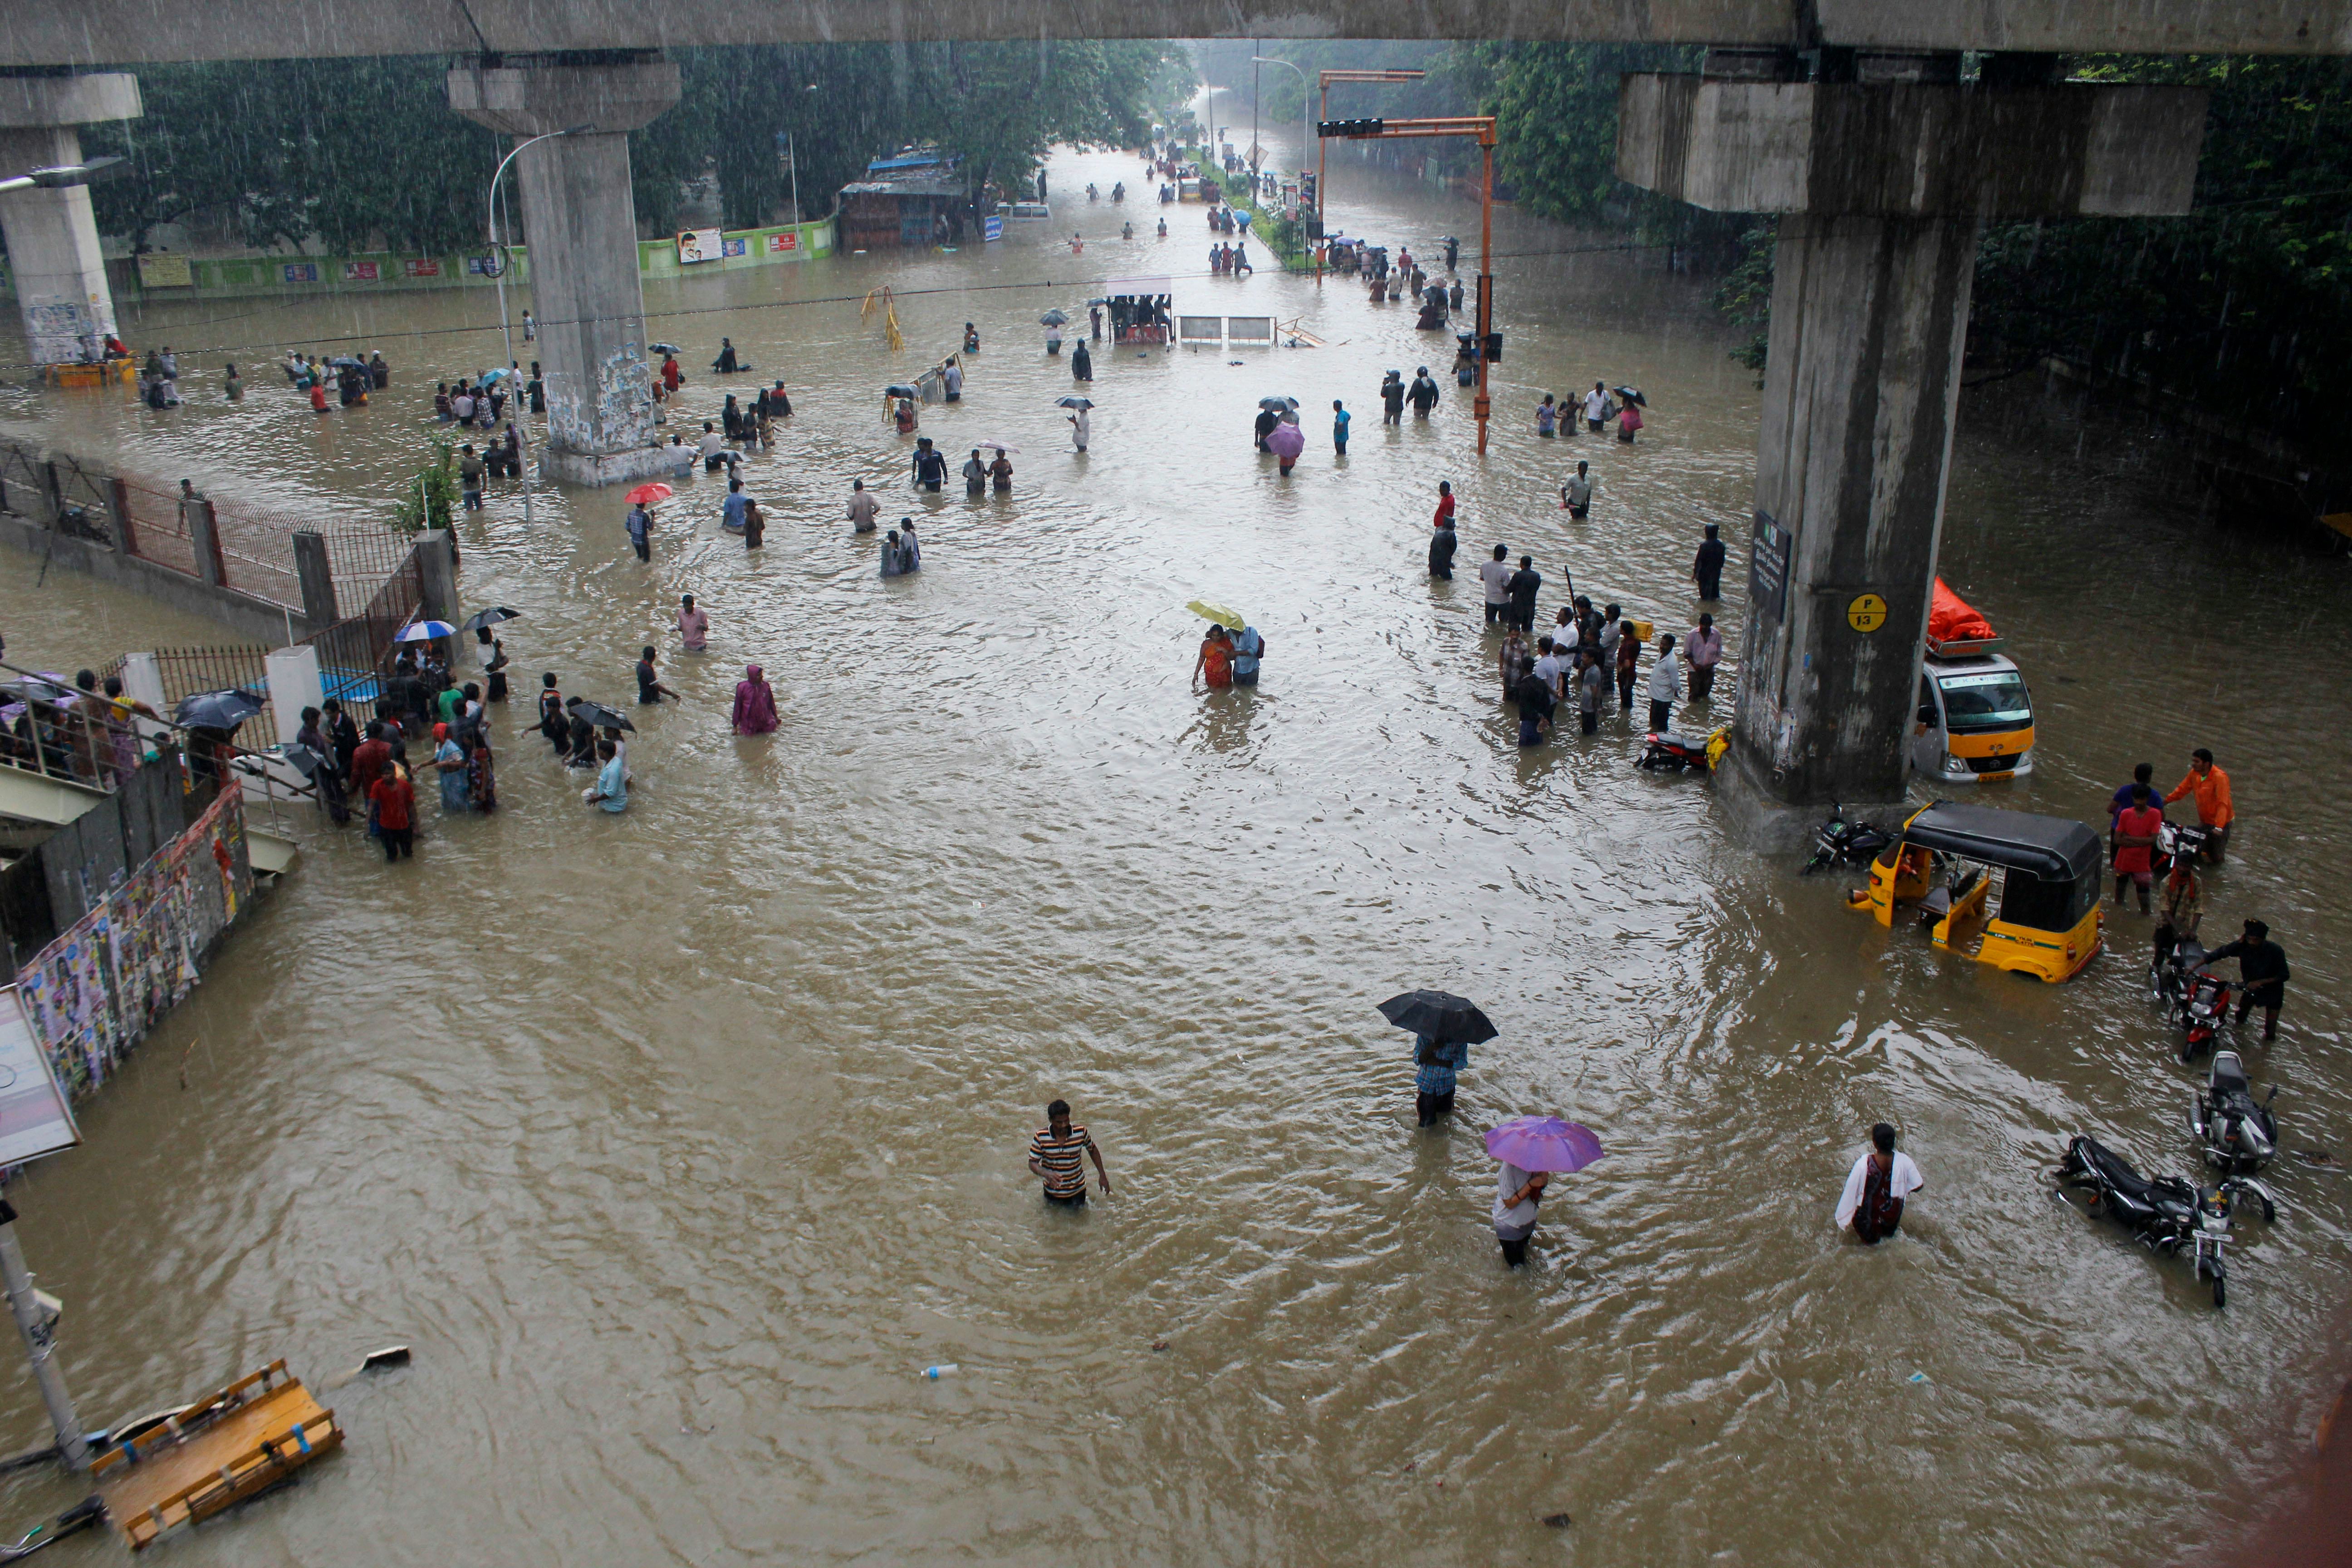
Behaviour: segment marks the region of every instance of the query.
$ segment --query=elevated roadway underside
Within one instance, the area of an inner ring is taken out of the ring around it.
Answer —
[[[1115,37],[1415,38],[1682,43],[1808,48],[1824,45],[1881,50],[2311,54],[2352,54],[2352,0],[1293,0],[1278,5],[1170,0],[1140,6],[1123,0],[754,0],[731,5],[698,0],[432,0],[389,5],[379,0],[18,0],[0,10],[0,68],[219,59],[416,54],[513,54],[778,43]]]

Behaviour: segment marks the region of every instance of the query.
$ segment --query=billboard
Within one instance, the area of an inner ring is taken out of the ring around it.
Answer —
[[[374,282],[381,280],[381,264],[375,261],[346,261],[342,268],[342,278],[345,282]]]
[[[725,237],[722,240],[722,255],[730,258],[747,255],[747,237],[741,236]]]
[[[796,252],[799,248],[799,236],[796,230],[768,235],[766,247],[768,254],[782,254]]]
[[[142,288],[191,288],[194,283],[190,258],[184,255],[140,254],[137,259],[139,279]]]
[[[403,265],[404,276],[411,278],[429,278],[441,276],[441,261],[434,258],[411,258],[404,261]]]
[[[282,280],[287,283],[315,283],[320,280],[319,267],[315,262],[288,263],[282,265]]]
[[[13,1165],[78,1144],[81,1141],[64,1093],[52,1072],[47,1054],[35,1033],[20,992],[14,985],[0,989],[0,1165]]]
[[[715,227],[680,231],[677,236],[677,260],[683,265],[720,259],[723,254],[723,240],[721,231]]]
[[[1003,218],[992,215],[982,217],[982,241],[992,241],[1001,239],[1003,232]]]

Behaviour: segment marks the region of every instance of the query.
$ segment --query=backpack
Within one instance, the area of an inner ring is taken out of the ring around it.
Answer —
[[[1894,1234],[1899,1226],[1905,1200],[1891,1192],[1892,1157],[1883,1170],[1874,1160],[1866,1165],[1863,1194],[1853,1222],[1857,1235],[1866,1243],[1874,1243]]]

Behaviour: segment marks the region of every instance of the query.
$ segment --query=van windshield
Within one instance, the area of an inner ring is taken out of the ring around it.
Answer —
[[[1939,677],[1948,731],[1958,734],[2014,728],[2032,722],[2030,699],[2021,676],[2013,670]]]

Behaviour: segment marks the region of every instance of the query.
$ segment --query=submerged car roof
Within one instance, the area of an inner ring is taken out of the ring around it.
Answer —
[[[2102,841],[2089,826],[2077,820],[1979,805],[1937,802],[1921,811],[1904,826],[1903,839],[1934,849],[2024,868],[2048,880],[2071,880],[2101,866]]]

